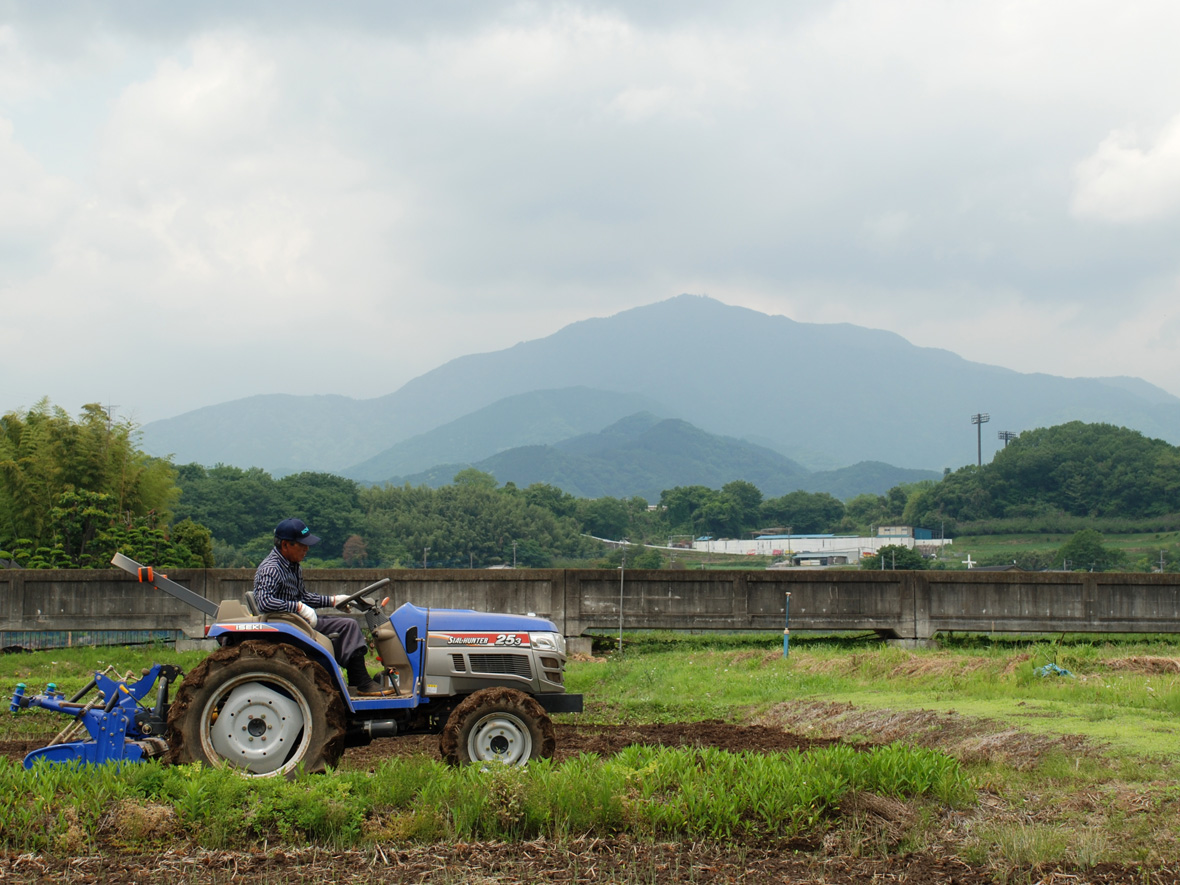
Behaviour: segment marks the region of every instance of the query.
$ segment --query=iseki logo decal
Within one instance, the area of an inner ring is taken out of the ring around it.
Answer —
[[[262,631],[263,632],[275,632],[277,628],[263,623],[245,623],[241,624],[226,624],[222,625],[225,630],[233,632]]]

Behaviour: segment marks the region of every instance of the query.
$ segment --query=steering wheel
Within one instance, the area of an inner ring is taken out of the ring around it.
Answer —
[[[368,607],[373,607],[373,604],[367,600],[361,600],[361,597],[391,582],[390,578],[387,577],[364,588],[349,596],[336,605],[336,608],[345,611],[349,611],[348,607],[352,602],[361,601],[365,602]]]

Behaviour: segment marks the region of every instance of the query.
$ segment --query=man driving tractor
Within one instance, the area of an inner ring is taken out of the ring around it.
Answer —
[[[348,682],[358,696],[375,697],[396,694],[396,688],[384,689],[369,673],[365,664],[367,645],[361,629],[356,621],[349,617],[318,616],[315,609],[338,606],[347,599],[346,595],[326,596],[309,592],[304,584],[300,565],[312,547],[322,539],[313,534],[301,519],[289,518],[279,523],[274,532],[275,546],[257,568],[253,586],[256,602],[261,612],[281,612],[299,615],[314,629],[330,637],[336,661],[344,668]]]

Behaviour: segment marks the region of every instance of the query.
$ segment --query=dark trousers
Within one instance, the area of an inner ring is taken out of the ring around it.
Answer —
[[[367,651],[367,644],[360,626],[354,619],[346,617],[319,616],[316,631],[331,637],[335,659],[340,665],[345,665],[357,651]]]

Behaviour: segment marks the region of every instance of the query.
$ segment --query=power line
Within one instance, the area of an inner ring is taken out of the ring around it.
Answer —
[[[971,417],[971,423],[977,426],[977,463],[981,468],[982,462],[981,433],[982,424],[990,421],[990,415],[987,413],[977,413]]]

